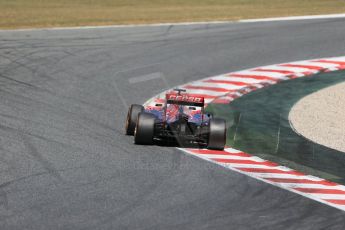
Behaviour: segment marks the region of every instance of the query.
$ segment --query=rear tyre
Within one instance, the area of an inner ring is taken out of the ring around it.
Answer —
[[[143,112],[139,113],[134,134],[134,140],[135,144],[144,145],[149,145],[153,144],[154,133],[154,129],[155,121],[156,117],[152,114],[150,113]]]
[[[126,134],[127,135],[134,135],[134,131],[135,129],[138,116],[139,113],[144,111],[144,107],[142,105],[132,104],[129,109],[128,111],[125,128]]]
[[[214,119],[210,119],[209,126],[209,131],[207,148],[209,149],[216,150],[223,150],[225,146],[226,140],[226,124],[225,120],[218,118],[212,118]]]

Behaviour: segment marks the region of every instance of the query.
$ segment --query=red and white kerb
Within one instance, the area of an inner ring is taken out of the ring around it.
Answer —
[[[222,151],[215,151],[203,149],[190,149],[182,148],[181,150],[192,155],[223,166],[227,168],[290,191],[345,211],[345,186],[316,177],[304,174],[297,171],[240,151],[231,148],[227,148]],[[222,103],[227,104],[239,97],[260,88],[275,84],[283,81],[312,75],[318,73],[345,69],[345,55],[344,57],[326,58],[265,66],[216,76],[189,83],[178,87],[182,89],[186,89],[188,93],[203,97],[206,104],[213,103]],[[170,96],[175,100],[199,100],[194,98],[181,98],[176,96]],[[151,99],[144,105],[148,105],[155,99]],[[157,96],[162,98],[166,91]]]

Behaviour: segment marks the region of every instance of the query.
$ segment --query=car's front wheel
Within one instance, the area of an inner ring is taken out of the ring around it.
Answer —
[[[146,145],[148,145],[153,144],[154,132],[155,121],[156,117],[153,114],[145,112],[141,112],[138,116],[134,133],[134,140],[135,144]]]

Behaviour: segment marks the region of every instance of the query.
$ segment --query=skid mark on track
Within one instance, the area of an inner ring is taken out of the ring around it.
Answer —
[[[43,155],[39,152],[34,143],[33,144],[31,138],[26,135],[22,135],[22,139],[25,146],[28,151],[27,153],[32,156],[35,160],[39,162],[48,173],[60,181],[64,181],[63,180],[61,176],[58,172],[58,171],[53,164],[43,157]]]

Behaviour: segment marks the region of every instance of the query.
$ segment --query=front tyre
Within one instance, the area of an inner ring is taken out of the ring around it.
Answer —
[[[134,131],[135,129],[138,116],[139,113],[144,111],[144,107],[142,105],[132,104],[129,109],[128,111],[125,128],[126,135],[134,135]]]
[[[156,117],[152,114],[150,113],[143,112],[139,113],[138,118],[136,123],[136,127],[134,133],[134,140],[135,144],[144,145],[149,145],[153,144],[154,132],[155,121]]]
[[[226,142],[226,123],[224,119],[216,118],[212,118],[214,119],[210,119],[209,124],[209,131],[207,148],[209,149],[216,150],[223,150],[225,146]]]

